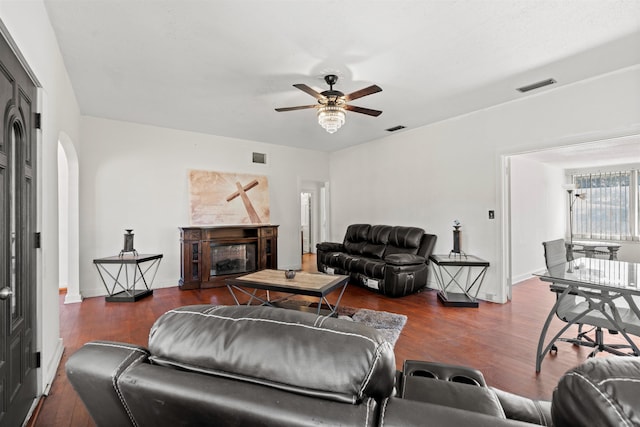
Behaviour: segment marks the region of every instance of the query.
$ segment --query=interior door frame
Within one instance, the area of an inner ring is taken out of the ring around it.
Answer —
[[[301,238],[302,245],[301,252],[304,256],[306,250],[310,253],[313,253],[313,248],[314,244],[317,240],[316,231],[316,226],[314,221],[316,216],[313,212],[315,208],[314,203],[314,199],[317,197],[313,191],[303,189],[300,194],[301,204],[302,209],[302,199],[304,195],[308,195],[309,200],[308,201],[307,209],[308,219],[308,234],[307,238],[308,242],[308,247],[306,248],[304,246],[304,231],[302,231],[302,240]],[[301,231],[303,226],[301,216]]]
[[[500,248],[502,267],[502,275],[501,279],[502,289],[509,301],[512,296],[512,287],[518,283],[513,283],[512,261],[513,262],[512,234],[518,230],[512,230],[511,211],[511,179],[513,171],[511,167],[511,157],[544,151],[566,148],[572,146],[579,147],[584,144],[596,144],[613,139],[640,136],[640,125],[635,125],[627,128],[593,132],[588,134],[572,135],[552,140],[543,146],[525,147],[515,150],[506,150],[498,154],[499,160],[498,174],[500,210],[502,214],[501,223],[501,244]]]
[[[32,202],[34,210],[34,217],[29,228],[29,234],[34,233],[41,228],[42,220],[41,210],[42,202],[41,184],[42,144],[42,132],[37,132],[32,124],[35,117],[29,117],[29,120],[18,120],[9,113],[5,118],[10,125],[11,132],[16,123],[21,123],[23,130],[31,132],[31,142],[33,146],[32,157],[32,169],[31,176],[33,187]],[[42,290],[42,259],[40,251],[31,246],[33,250],[33,258],[30,272],[33,276],[33,312],[30,313],[33,332],[32,342],[34,354],[39,353],[42,346],[42,334],[40,326],[42,322],[42,304],[40,297]],[[43,96],[41,83],[21,52],[17,44],[2,20],[0,18],[0,37],[6,43],[29,80],[33,85],[35,89],[33,96],[31,114],[42,112],[42,102]],[[25,421],[29,419],[35,408],[43,388],[42,368],[39,364],[35,364],[35,394],[31,406],[27,412]],[[34,244],[33,236],[27,238],[29,246]],[[31,126],[26,129],[27,121]],[[24,175],[17,178],[23,179]]]
[[[330,200],[329,183],[325,181],[319,181],[298,179],[298,185],[297,200],[298,210],[300,209],[301,193],[311,193],[311,214],[310,223],[314,230],[310,230],[311,249],[311,253],[315,253],[315,244],[321,241],[323,236],[329,236],[329,226],[330,222],[329,213]],[[301,227],[301,219],[298,213],[298,231]],[[302,253],[301,241],[298,253]],[[323,207],[326,218],[322,218],[323,212]]]

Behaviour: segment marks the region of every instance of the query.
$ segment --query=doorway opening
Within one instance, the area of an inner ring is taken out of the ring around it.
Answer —
[[[328,215],[329,210],[328,206],[329,194],[328,187],[329,183],[312,181],[302,181],[300,187],[300,241],[301,255],[304,263],[305,255],[316,254],[316,243],[328,240],[329,231],[328,226],[329,222]]]
[[[311,202],[312,194],[309,192],[302,192],[300,197],[301,201],[301,245],[302,255],[307,254],[312,252],[311,243],[312,245],[312,240],[310,235],[311,227],[311,221],[312,213],[311,215],[312,206]]]
[[[568,227],[568,219],[566,192],[562,186],[566,183],[568,170],[584,168],[605,168],[609,166],[640,164],[640,133],[636,132],[618,134],[613,133],[599,136],[590,141],[581,140],[567,141],[562,145],[554,147],[520,153],[511,153],[502,157],[503,195],[503,261],[506,297],[511,300],[511,287],[532,277],[534,273],[545,269],[542,247],[542,242],[566,236]],[[633,243],[623,244],[622,254],[631,258],[638,257],[637,245]]]
[[[63,293],[66,288],[65,304],[81,302],[82,298],[79,288],[79,205],[78,160],[74,145],[68,135],[61,133],[58,142],[58,211],[59,231],[58,235],[59,257],[59,288]]]

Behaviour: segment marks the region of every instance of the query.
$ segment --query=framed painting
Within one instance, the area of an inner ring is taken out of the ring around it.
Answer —
[[[267,176],[198,170],[189,170],[190,219],[192,225],[209,225],[266,224],[270,223],[269,192]]]

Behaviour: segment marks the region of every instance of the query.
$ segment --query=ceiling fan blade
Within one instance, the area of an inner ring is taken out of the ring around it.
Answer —
[[[351,111],[368,115],[377,117],[378,116],[383,112],[379,110],[376,110],[360,107],[348,105],[345,105],[344,109]]]
[[[319,100],[321,100],[325,99],[325,96],[308,86],[304,84],[294,84],[293,86],[301,90]]]
[[[344,97],[347,102],[353,100],[382,91],[380,87],[376,85],[372,85],[372,86],[367,87],[349,94]]]
[[[312,105],[300,106],[292,107],[276,108],[275,110],[278,112],[282,112],[299,110],[312,108],[316,108],[318,105],[317,103],[316,105]]]

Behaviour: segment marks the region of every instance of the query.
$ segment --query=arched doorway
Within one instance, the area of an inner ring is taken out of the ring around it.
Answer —
[[[75,148],[68,134],[60,133],[58,141],[58,209],[59,231],[59,286],[67,289],[64,304],[82,302],[82,297],[79,288],[79,205],[78,160]]]

